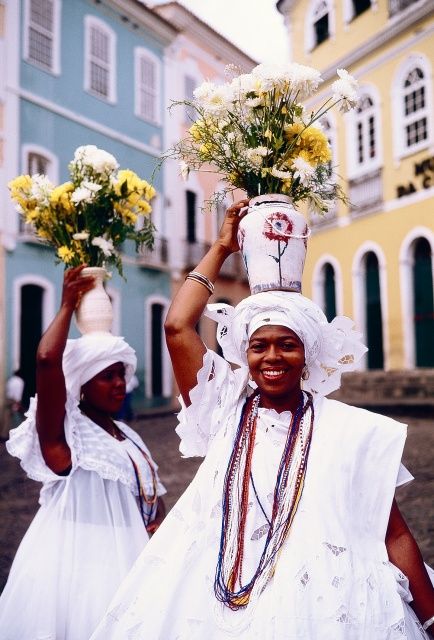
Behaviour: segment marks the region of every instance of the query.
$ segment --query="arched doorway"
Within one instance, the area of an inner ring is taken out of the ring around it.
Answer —
[[[415,365],[418,367],[434,367],[434,309],[432,263],[431,248],[430,244],[426,238],[419,238],[414,242],[413,267],[412,274],[413,296],[414,303],[413,308],[414,333],[415,337]]]
[[[324,311],[327,318],[329,322],[336,317],[336,290],[335,271],[333,267],[330,263],[326,263],[323,268],[324,274]]]
[[[162,329],[163,325],[163,316],[164,308],[162,304],[158,303],[153,303],[151,307],[151,387],[151,394],[153,398],[157,398],[163,396],[163,333]]]
[[[365,255],[365,275],[366,333],[368,350],[367,359],[368,369],[384,369],[383,334],[380,283],[378,258],[374,252],[370,251]]]
[[[22,372],[25,383],[23,394],[23,404],[27,409],[30,397],[34,395],[36,391],[36,353],[39,342],[42,335],[43,319],[43,305],[44,289],[40,286],[33,284],[26,284],[21,287],[20,292],[20,307],[21,311],[19,321],[19,367]]]

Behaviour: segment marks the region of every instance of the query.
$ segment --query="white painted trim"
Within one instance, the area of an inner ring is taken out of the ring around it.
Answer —
[[[134,112],[137,117],[145,121],[155,125],[161,125],[161,113],[162,95],[161,62],[157,56],[149,50],[144,47],[135,47],[134,52],[134,67],[135,81],[134,104]],[[155,118],[153,119],[146,117],[140,110],[140,64],[144,59],[152,63],[155,70],[155,83],[154,108]]]
[[[69,109],[63,107],[53,102],[24,89],[20,89],[16,91],[18,97],[27,100],[40,107],[48,110],[75,123],[99,133],[137,150],[147,153],[155,157],[160,157],[161,152],[149,145],[139,142],[135,139],[116,131],[111,128],[96,121],[81,115]]]
[[[400,278],[401,310],[404,352],[404,368],[411,369],[415,367],[415,334],[413,321],[414,301],[413,278],[414,255],[413,253],[415,241],[420,238],[424,238],[430,243],[432,254],[434,256],[434,232],[429,228],[422,226],[417,226],[410,231],[405,237],[401,245],[399,253],[399,274]],[[434,283],[434,260],[432,260],[433,280]]]
[[[337,315],[343,315],[343,282],[342,271],[340,263],[336,257],[330,254],[322,254],[318,259],[314,266],[311,283],[312,289],[312,298],[324,312],[325,310],[324,285],[324,268],[326,264],[330,264],[334,268],[335,278],[336,312]]]
[[[13,302],[12,317],[12,348],[13,368],[16,369],[20,361],[20,337],[19,332],[20,328],[21,306],[21,300],[20,291],[23,286],[28,285],[33,285],[41,287],[44,292],[42,306],[42,333],[44,333],[53,319],[55,314],[55,287],[53,283],[44,277],[33,274],[24,274],[14,279],[12,285],[12,298]]]
[[[314,24],[315,13],[316,9],[321,2],[325,2],[327,5],[327,12],[322,15],[328,14],[328,20],[329,36],[324,42],[333,38],[335,34],[335,20],[334,3],[330,0],[311,0],[305,16],[304,30],[305,54],[307,55],[313,51],[318,46],[315,41]]]
[[[396,198],[392,200],[385,201],[383,204],[383,211],[392,211],[398,209],[405,208],[418,203],[434,198],[434,186],[427,189],[422,189],[406,196],[400,198]]]
[[[433,143],[433,120],[432,111],[433,107],[432,94],[432,66],[428,58],[422,53],[412,52],[398,67],[392,80],[391,89],[391,103],[395,108],[392,124],[394,130],[393,141],[393,156],[395,163],[399,163],[401,159],[414,154],[421,150],[425,149]],[[404,129],[406,121],[406,117],[404,113],[404,92],[403,83],[406,75],[417,66],[421,67],[423,71],[425,80],[424,84],[425,90],[426,106],[424,110],[420,110],[416,118],[423,117],[427,117],[427,139],[409,147],[406,146]]]
[[[116,103],[117,99],[117,67],[116,42],[117,40],[115,31],[102,20],[93,15],[86,15],[84,18],[84,68],[83,72],[84,84],[84,90],[94,97],[112,104]],[[90,35],[92,27],[96,28],[107,36],[109,41],[109,60],[107,65],[109,73],[108,76],[108,96],[106,97],[93,91],[90,85],[91,78],[90,73],[90,48],[91,40]]]
[[[21,169],[22,173],[27,173],[28,158],[29,154],[33,153],[42,156],[49,161],[47,176],[53,184],[57,184],[59,175],[58,170],[59,168],[58,157],[49,150],[41,145],[29,144],[23,144],[21,151]]]
[[[28,63],[36,67],[54,75],[60,75],[61,71],[61,48],[60,44],[61,36],[61,0],[53,0],[53,24],[52,39],[53,48],[52,55],[53,55],[51,68],[49,68],[44,65],[40,64],[36,61],[29,59],[29,33],[30,11],[30,6],[31,0],[24,0],[23,25],[23,59]]]
[[[357,136],[356,127],[359,120],[363,120],[366,126],[365,116],[353,110],[346,114],[347,162],[348,179],[354,179],[376,170],[383,166],[382,121],[382,102],[381,95],[377,87],[371,83],[362,83],[359,87],[358,92],[359,96],[366,95],[372,99],[373,104],[370,113],[375,117],[375,139],[377,152],[377,156],[371,160],[367,159],[362,165],[357,162]]]
[[[170,303],[170,300],[163,296],[157,295],[152,295],[145,299],[145,325],[144,329],[145,345],[144,362],[145,360],[145,397],[148,399],[152,398],[152,335],[151,331],[152,321],[152,305],[158,304],[163,306],[163,314],[162,316],[163,324],[161,328],[162,344],[162,385],[163,397],[170,398],[172,394],[172,372],[169,353],[166,344],[164,330],[164,323]]]
[[[370,241],[365,241],[357,250],[353,258],[352,267],[353,293],[353,316],[358,330],[362,332],[366,343],[367,339],[366,320],[365,264],[364,263],[365,257],[368,252],[373,252],[377,256],[379,267],[380,301],[381,307],[383,340],[383,355],[384,369],[388,370],[390,366],[390,348],[389,325],[388,291],[387,282],[387,265],[385,255],[381,247],[377,243]],[[365,355],[361,362],[365,370],[367,367],[367,355]]]

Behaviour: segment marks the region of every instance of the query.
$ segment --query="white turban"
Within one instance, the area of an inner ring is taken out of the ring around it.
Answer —
[[[79,400],[81,387],[92,378],[109,366],[121,361],[125,366],[125,374],[126,384],[131,379],[136,369],[137,359],[134,351],[122,337],[114,336],[108,333],[91,333],[84,335],[77,339],[68,340],[66,346],[63,357],[63,369],[67,391],[77,400]]]
[[[242,367],[247,368],[247,357],[246,352],[250,336],[260,327],[266,325],[280,325],[288,327],[297,334],[304,346],[306,364],[309,375],[302,388],[315,394],[326,395],[340,387],[342,372],[354,370],[367,348],[361,343],[361,334],[353,331],[354,321],[344,316],[337,316],[330,324],[320,308],[309,299],[298,293],[279,291],[269,291],[252,295],[240,302],[235,308],[226,304],[208,304],[205,314],[218,322],[217,339],[222,349],[225,359]]]

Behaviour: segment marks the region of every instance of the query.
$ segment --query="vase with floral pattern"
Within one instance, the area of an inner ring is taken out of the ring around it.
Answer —
[[[248,214],[240,221],[238,239],[252,294],[272,290],[282,290],[300,292],[308,239],[310,232],[304,216],[295,210],[290,197],[279,194],[270,194],[256,197],[250,200]]]

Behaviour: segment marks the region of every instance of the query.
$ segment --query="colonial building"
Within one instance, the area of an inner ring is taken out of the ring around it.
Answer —
[[[329,317],[343,313],[354,318],[369,347],[364,366],[368,370],[392,370],[434,367],[433,251],[434,247],[434,154],[433,83],[434,18],[432,2],[399,0],[278,0],[277,7],[285,17],[292,60],[320,69],[325,82],[318,95],[317,104],[330,94],[330,84],[336,77],[336,68],[345,68],[359,81],[360,102],[356,110],[345,115],[329,112],[322,122],[333,148],[333,161],[350,201],[348,205],[341,204],[325,217],[311,219],[312,232],[305,271],[304,292],[315,299],[324,309]]]
[[[32,231],[23,224],[9,199],[7,181],[22,173],[46,173],[55,185],[68,179],[67,165],[79,145],[94,144],[114,155],[122,168],[129,168],[150,181],[156,161],[163,150],[165,93],[165,50],[178,32],[171,24],[136,0],[0,0],[0,15],[0,143],[4,152],[0,162],[0,206],[1,252],[6,250],[4,295],[5,311],[1,318],[0,339],[7,338],[2,370],[6,375],[19,366],[24,373],[26,398],[34,393],[34,367],[35,351],[41,334],[51,321],[60,302],[63,267],[55,264],[54,252],[36,239]],[[171,397],[171,372],[164,356],[162,321],[171,293],[171,279],[163,247],[166,230],[162,194],[164,190],[163,176],[159,174],[154,182],[159,195],[154,204],[154,221],[158,230],[156,251],[136,255],[126,247],[124,258],[126,282],[114,275],[108,287],[115,311],[113,331],[124,336],[137,351],[140,386],[137,396],[140,406],[165,404]]]
[[[226,65],[232,65],[242,72],[249,72],[257,63],[178,2],[170,2],[155,6],[155,10],[177,28],[179,33],[169,49],[167,58],[166,91],[169,103],[193,98],[193,90],[206,80],[217,83],[228,81],[225,71]],[[219,206],[217,210],[207,211],[205,205],[215,190],[219,189],[218,175],[207,173],[191,173],[187,181],[183,181],[180,175],[178,162],[170,160],[164,164],[166,192],[166,218],[169,230],[168,237],[170,261],[173,279],[173,292],[178,289],[188,271],[195,267],[217,235],[226,206]],[[236,254],[227,259],[215,287],[215,294],[211,301],[223,301],[234,305],[250,293],[240,255]],[[170,147],[183,136],[195,117],[190,108],[174,106],[167,111],[166,148]],[[215,324],[203,319],[200,329],[202,336],[211,347],[215,346]]]

